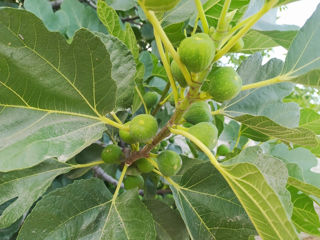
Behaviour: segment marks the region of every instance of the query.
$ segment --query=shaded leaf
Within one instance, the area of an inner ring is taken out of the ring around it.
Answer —
[[[78,239],[102,239],[106,240],[141,239],[155,240],[155,229],[152,217],[144,205],[140,200],[136,191],[129,191],[124,193],[113,202],[111,194],[101,180],[93,178],[91,179],[78,181],[64,188],[59,189],[46,195],[36,206],[26,220],[21,229],[17,239],[29,240],[38,239],[57,239],[61,240]]]
[[[50,159],[34,167],[22,170],[19,170],[6,173],[0,173],[0,205],[10,200],[15,199],[2,213],[0,217],[0,229],[9,226],[20,218],[24,213],[28,211],[35,201],[44,194],[53,181],[57,176],[68,172],[72,170],[72,166],[62,163],[57,162],[56,160]]]
[[[105,35],[100,33],[96,33],[101,39],[105,45],[109,53],[112,64],[112,77],[115,81],[119,90],[117,93],[116,108],[119,109],[124,109],[128,108],[132,105],[134,90],[134,80],[136,72],[136,67],[134,59],[131,53],[123,43],[115,37],[109,35]]]
[[[149,201],[144,201],[144,203],[153,216],[157,232],[157,240],[177,240],[175,239],[184,240],[189,240],[189,236],[183,221],[180,216],[177,210],[172,209],[166,204],[158,200],[147,200]]]
[[[305,74],[292,79],[291,80],[292,82],[302,84],[306,86],[317,88],[320,88],[320,70],[316,69],[317,70],[313,70]]]

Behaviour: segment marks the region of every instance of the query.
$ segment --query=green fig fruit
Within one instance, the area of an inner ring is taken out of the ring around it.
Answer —
[[[135,164],[139,171],[143,173],[147,173],[151,172],[154,168],[154,167],[150,162],[149,160],[145,158],[140,158],[142,159],[138,159],[135,163]]]
[[[144,180],[142,176],[141,175],[133,176],[129,176],[131,175],[127,176],[126,177],[123,182],[124,184],[124,188],[127,190],[133,189],[138,187],[139,189],[143,187],[144,183]]]
[[[168,11],[174,8],[180,1],[181,0],[142,0],[142,2],[147,9],[152,11],[159,12]]]
[[[149,109],[153,107],[157,104],[159,95],[157,93],[153,92],[146,92],[148,93],[144,94],[143,98],[146,105],[148,109]]]
[[[159,167],[160,172],[165,176],[172,176],[176,174],[180,169],[182,165],[182,160],[180,156],[175,152],[170,150],[167,150],[160,153],[157,158],[157,163]]]
[[[115,145],[107,145],[103,150],[101,154],[101,157],[104,162],[110,164],[118,164],[120,163],[123,156],[123,154],[122,150],[119,146]]]
[[[217,142],[218,136],[218,131],[216,127],[216,126],[209,122],[201,122],[187,129],[188,132],[194,136],[199,140],[211,150],[214,148]]]
[[[127,130],[120,129],[119,131],[119,135],[120,137],[125,143],[132,144],[136,143],[136,139],[134,139],[130,133],[130,131],[125,131]],[[128,127],[130,126],[130,122],[128,122],[123,125]]]
[[[226,156],[230,151],[229,147],[227,145],[223,144],[219,146],[218,145],[217,151],[217,155],[222,156]]]
[[[142,114],[133,118],[129,125],[129,132],[132,137],[132,138],[136,140],[136,142],[146,143],[147,142],[156,135],[158,129],[158,125],[157,121],[153,116],[146,114]]]
[[[212,116],[211,111],[209,106],[206,102],[200,101],[192,104],[184,115],[184,119],[188,122],[192,124],[197,124],[201,122],[211,122],[212,120]]]
[[[182,62],[185,64],[189,71],[196,73],[202,72],[208,68],[212,62],[214,58],[215,54],[215,46],[213,40],[207,34],[203,33],[199,33],[194,35],[183,40],[180,45],[178,49],[178,53]]]
[[[223,102],[229,100],[230,100],[238,95],[241,90],[242,84],[242,80],[241,78],[235,70],[231,67],[220,67],[212,70],[207,77],[206,83],[206,87],[205,91],[211,95],[213,100],[217,101],[218,102]]]

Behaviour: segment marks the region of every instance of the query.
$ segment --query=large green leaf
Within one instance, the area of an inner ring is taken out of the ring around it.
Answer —
[[[282,73],[290,77],[297,77],[305,74],[313,70],[320,68],[320,47],[319,43],[320,33],[320,28],[319,24],[320,18],[320,4],[312,16],[305,24],[301,29],[292,44],[288,52],[285,63],[283,68]]]
[[[127,11],[134,7],[135,5],[135,4],[134,0],[120,0],[122,1],[114,0],[107,0],[107,2],[110,6],[116,10]]]
[[[233,190],[246,211],[261,237],[267,240],[272,239],[276,240],[299,239],[297,235],[294,227],[290,219],[290,206],[288,206],[288,199],[285,188],[288,175],[284,166],[281,167],[280,161],[264,155],[259,151],[254,148],[250,148],[245,150],[238,156],[225,163],[221,170],[223,175]]]
[[[249,235],[254,235],[255,231],[247,215],[226,182],[217,170],[212,166],[210,162],[198,164],[191,168],[183,175],[179,184],[177,183],[171,186],[177,206],[190,234],[192,239],[248,239]]]
[[[87,28],[93,31],[106,32],[104,27],[98,19],[96,11],[92,8],[81,3],[77,0],[64,0],[61,5],[61,8],[57,11],[53,13],[52,7],[49,1],[43,0],[25,0],[24,5],[25,9],[33,13],[41,19],[50,31],[58,31],[64,34],[69,38],[72,38],[77,30],[81,28]]]
[[[320,223],[319,216],[315,210],[314,207],[314,203],[312,199],[305,194],[300,192],[296,189],[292,187],[290,187],[291,196],[294,207],[293,206],[293,211],[292,220],[296,226],[299,231],[310,234],[314,236],[320,236]]]
[[[107,29],[109,33],[118,38],[126,45],[133,55],[136,60],[139,58],[139,49],[137,43],[136,38],[130,24],[125,24],[125,30],[123,30],[120,24],[120,20],[115,10],[111,7],[104,1],[102,0],[98,0],[97,8],[97,12],[100,20],[104,24]]]
[[[21,218],[19,219],[9,227],[5,228],[1,228],[0,231],[0,239],[3,240],[13,240],[13,236],[16,235],[16,234],[20,228],[21,225],[23,221],[23,218]],[[0,205],[0,215],[2,214],[3,210],[5,210],[6,207],[11,204],[14,200],[10,200],[12,201],[9,201],[4,204]]]
[[[177,240],[175,239],[184,240],[188,240],[190,239],[187,231],[183,221],[177,210],[173,210],[165,203],[158,200],[148,200],[143,202],[144,203],[153,216],[155,222],[155,226],[157,231],[157,240]]]
[[[65,39],[58,33],[50,33],[43,25],[40,20],[30,13],[22,10],[5,8],[0,10],[0,33],[2,37],[0,41],[0,116],[2,137],[0,141],[0,171],[7,171],[19,168],[30,167],[48,158],[55,157],[62,161],[67,160],[100,137],[104,129],[102,121],[105,115],[114,109],[117,96],[117,86],[110,74],[114,75],[109,53],[99,38],[88,31],[83,29],[77,32],[71,44],[66,43]],[[117,67],[117,71],[124,71],[124,67]]]
[[[27,212],[34,202],[45,193],[45,192],[52,182],[57,176],[72,170],[72,166],[62,163],[57,162],[56,160],[50,159],[34,167],[27,169],[14,171],[6,173],[0,173],[0,205],[10,200],[15,199],[2,213],[0,217],[0,229],[9,226],[16,221],[26,212]]]
[[[262,117],[266,117],[276,123],[289,128],[298,127],[299,123],[299,115],[300,113],[298,104],[294,103],[283,103],[282,99],[290,94],[293,90],[293,85],[290,83],[280,83],[282,84],[273,85],[262,88],[251,90],[243,91],[235,98],[230,101],[225,103],[224,112],[233,117],[238,117],[247,114]],[[238,70],[240,76],[241,76],[244,85],[259,82],[277,76],[281,72],[282,66],[282,62],[277,59],[272,59],[264,65],[262,65],[262,57],[260,52],[249,57],[246,61],[242,63]]]
[[[38,202],[36,206],[26,220],[21,229],[17,239],[20,240],[48,239],[53,240],[86,239],[105,240],[118,240],[141,239],[155,240],[156,236],[154,223],[151,215],[139,198],[137,191],[129,191],[124,193],[114,201],[112,201],[112,196],[102,181],[92,177],[92,179],[79,181],[50,193]]]

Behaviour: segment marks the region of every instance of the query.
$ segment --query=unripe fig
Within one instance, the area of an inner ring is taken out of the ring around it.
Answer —
[[[172,74],[174,78],[179,84],[180,86],[184,88],[188,86],[183,74],[182,73],[180,69],[178,64],[173,60],[171,64],[171,68]]]
[[[144,180],[142,176],[141,175],[133,176],[129,176],[131,175],[127,176],[126,177],[123,182],[124,184],[124,188],[128,190],[135,188],[137,188],[138,186],[139,189],[143,187],[144,184]]]
[[[216,68],[211,71],[207,77],[206,89],[204,90],[212,96],[212,99],[218,102],[223,102],[227,100],[230,100],[238,95],[241,90],[242,84],[242,80],[241,78],[235,70],[231,67],[219,67],[221,68]]]
[[[182,160],[180,156],[175,152],[170,150],[166,150],[159,154],[157,158],[157,162],[161,173],[166,176],[172,176],[176,174],[180,169],[182,165]]]
[[[123,153],[121,148],[119,146],[115,145],[109,145],[103,149],[101,156],[102,160],[106,163],[115,164],[119,164],[121,161],[122,156],[123,158]]]
[[[136,139],[133,138],[129,131],[128,131],[121,129],[119,131],[119,135],[121,139],[125,142],[129,144],[133,144],[136,143]],[[130,126],[130,122],[128,122],[124,124],[124,126],[128,126],[128,127]]]
[[[207,34],[203,33],[199,33],[194,35],[183,40],[178,48],[178,52],[180,56],[182,62],[185,64],[189,71],[196,73],[202,72],[208,68],[212,62],[215,55],[215,46],[213,41]]]
[[[212,116],[211,111],[209,106],[206,102],[200,101],[192,104],[184,115],[184,119],[188,122],[194,124],[196,124],[202,122],[211,122],[212,120]]]
[[[228,146],[224,144],[220,145],[217,149],[217,155],[222,156],[226,156],[230,151],[230,150]]]
[[[187,131],[194,136],[199,140],[211,150],[214,148],[217,142],[218,136],[218,131],[216,127],[212,123],[206,122],[201,122],[189,128]]]
[[[147,142],[153,137],[156,135],[158,129],[158,125],[157,121],[153,116],[146,114],[142,114],[137,116],[130,122],[129,129],[130,134],[134,140],[135,139],[138,142],[146,143]]]
[[[135,162],[135,164],[136,166],[140,172],[145,173],[151,172],[154,168],[154,166],[147,160],[149,159],[143,158],[139,159]]]
[[[238,52],[242,50],[244,46],[244,42],[242,38],[240,38],[236,43],[230,50],[229,52]]]
[[[146,92],[148,93],[144,94],[143,98],[147,107],[147,108],[151,108],[157,104],[158,100],[158,94],[154,92]]]
[[[181,0],[144,0],[142,1],[144,5],[147,9],[152,11],[159,12],[168,11],[174,8],[180,1]]]

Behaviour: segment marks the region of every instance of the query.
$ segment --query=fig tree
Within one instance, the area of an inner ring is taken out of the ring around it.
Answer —
[[[218,136],[218,131],[216,127],[212,123],[208,122],[201,122],[189,128],[187,131],[194,136],[199,140],[211,150],[214,148],[217,142]]]
[[[137,116],[130,122],[129,127],[129,132],[133,139],[135,139],[137,143],[138,142],[145,143],[149,141],[150,139],[156,135],[158,128],[158,124],[156,119],[152,116],[148,114],[142,114]]]
[[[124,188],[128,190],[135,188],[137,188],[138,186],[139,189],[143,187],[144,183],[144,180],[142,176],[141,175],[133,176],[129,175],[128,177],[127,175],[123,182],[124,184]]]
[[[217,101],[218,102],[223,102],[227,100],[230,100],[238,95],[241,90],[242,84],[242,80],[241,78],[235,70],[231,67],[220,67],[212,70],[207,77],[206,87],[205,91],[211,95],[213,100]]]
[[[132,136],[129,131],[125,131],[127,130],[120,129],[119,131],[119,135],[121,139],[125,142],[129,144],[133,144],[137,142],[136,141]],[[128,127],[130,126],[130,122],[128,122],[124,124],[124,126],[128,126]]]
[[[135,162],[135,164],[136,166],[140,172],[145,173],[151,172],[154,168],[154,166],[150,163],[151,162],[147,160],[149,159],[143,158],[139,159]]]
[[[104,148],[101,154],[101,156],[102,160],[106,163],[113,164],[119,164],[121,161],[122,156],[123,158],[123,153],[121,148],[119,146],[115,145],[108,145],[108,146]]]
[[[180,69],[178,64],[173,60],[171,64],[171,71],[174,78],[179,84],[180,86],[184,88],[188,86],[183,74],[182,73]]]
[[[158,100],[158,94],[154,92],[146,92],[148,93],[144,94],[143,98],[147,107],[147,108],[151,108],[157,104]]]
[[[158,165],[161,173],[166,176],[172,176],[176,174],[180,169],[182,165],[182,160],[180,156],[175,152],[170,150],[165,150],[158,155],[157,160]]]
[[[212,116],[211,111],[209,106],[206,102],[200,101],[192,104],[184,115],[184,119],[188,122],[194,124],[196,124],[202,122],[211,122],[212,120]]]
[[[178,48],[178,52],[182,62],[185,64],[189,71],[196,73],[202,72],[208,68],[213,60],[215,53],[215,46],[213,40],[207,34],[203,33],[199,33],[194,35],[183,40]]]
[[[144,5],[147,9],[152,11],[159,12],[168,11],[175,7],[180,1],[181,0],[144,0],[142,1]]]

